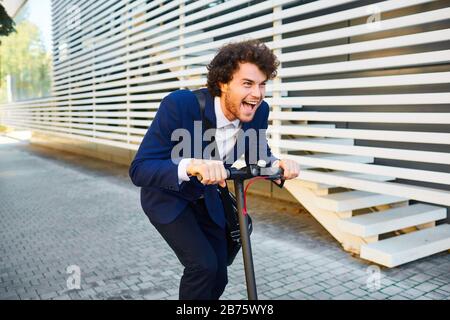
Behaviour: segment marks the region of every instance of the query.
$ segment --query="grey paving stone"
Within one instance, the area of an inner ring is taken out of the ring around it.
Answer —
[[[308,294],[313,294],[323,290],[325,289],[321,286],[317,285],[314,285],[304,288],[301,289],[302,291]]]
[[[347,292],[339,295],[333,296],[333,300],[355,300],[356,298],[357,297],[353,295]]]
[[[409,278],[409,280],[415,281],[420,283],[425,282],[426,282],[434,277],[433,276],[425,274],[421,273],[423,274],[417,274]]]
[[[396,283],[396,286],[406,289],[410,289],[413,288],[419,284],[418,282],[407,279],[406,280],[400,281]]]
[[[53,298],[51,299],[54,300],[71,300],[71,297],[68,295],[59,295]]]
[[[424,292],[421,291],[413,288],[405,290],[400,294],[411,299],[416,299],[421,296],[424,295]]]
[[[294,300],[291,296],[287,295],[283,295],[276,297],[275,300]]]
[[[374,293],[369,293],[367,297],[368,298],[372,300],[386,300],[389,296],[380,292],[372,292]]]
[[[56,291],[51,291],[53,292],[50,292],[42,294],[39,295],[39,298],[45,300],[51,299],[59,295],[58,294]]]
[[[273,282],[269,282],[266,284],[273,288],[278,288],[285,285],[284,284],[284,283],[280,281],[271,281]]]
[[[434,299],[430,297],[423,295],[425,296],[421,296],[416,299],[417,300],[434,300]]]
[[[143,296],[144,300],[158,300],[170,296],[164,291],[158,291],[160,292],[156,292],[149,294],[147,294]]]
[[[301,291],[294,291],[296,292],[289,293],[288,296],[289,296],[296,300],[312,300],[314,299],[311,294],[305,293]]]
[[[428,282],[424,282],[414,287],[416,289],[425,292],[430,292],[437,288],[439,288],[439,285],[433,284]]]
[[[349,289],[353,290],[354,289],[359,288],[361,287],[361,283],[353,281],[345,281],[342,285]]]
[[[321,300],[330,300],[334,298],[333,296],[325,291],[319,291],[321,292],[314,293],[312,296],[314,299]]]
[[[449,297],[449,295],[444,294],[436,292],[437,291],[432,291],[425,294],[425,297],[428,297],[434,300],[447,300]]]
[[[391,296],[387,299],[390,300],[410,300],[409,298],[402,295],[394,295],[392,296]]]
[[[350,289],[346,287],[342,284],[326,289],[326,292],[329,293],[334,296],[337,296],[349,291]]]
[[[360,297],[367,296],[369,293],[367,291],[357,288],[358,289],[353,289],[349,291],[350,293],[356,297]]]
[[[285,288],[290,291],[298,290],[306,286],[304,285],[306,284],[304,284],[300,282],[294,282],[290,284],[289,284],[284,287]]]
[[[277,288],[271,291],[275,294],[275,295],[280,296],[284,295],[290,292],[292,290],[288,290],[287,288]]]
[[[435,292],[441,294],[447,297],[450,297],[450,293],[446,291],[438,289],[437,289],[432,292]]]
[[[391,296],[399,294],[403,292],[404,290],[403,288],[395,286],[388,286],[390,287],[386,287],[380,290],[380,292],[389,296]]]

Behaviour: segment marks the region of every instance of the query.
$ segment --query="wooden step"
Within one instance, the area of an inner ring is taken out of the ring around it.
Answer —
[[[450,249],[450,224],[445,224],[421,230],[373,243],[361,245],[361,258],[375,262],[388,267],[393,267],[422,258],[430,255]]]
[[[393,203],[407,200],[409,200],[405,198],[387,195],[356,190],[357,191],[353,191],[343,192],[322,196],[318,196],[315,200],[316,205],[321,208],[327,210],[337,212],[343,212],[360,209],[366,208],[374,206]]]
[[[362,156],[346,155],[328,154],[324,153],[326,154],[320,154],[304,155],[311,158],[316,158],[330,160],[334,160],[346,162],[359,163],[373,163],[374,159],[373,157]],[[318,166],[304,165],[300,165],[300,169],[306,169],[321,168]],[[295,160],[296,160],[296,156],[294,155],[289,155],[285,157],[287,158]]]
[[[342,220],[338,222],[338,226],[341,230],[357,236],[365,237],[369,237],[409,227],[417,226],[423,224],[443,219],[447,217],[446,208],[425,204],[415,204],[413,205],[390,209],[373,213],[369,213],[351,218]]]
[[[331,172],[326,172],[327,174],[338,177],[349,177],[368,180],[371,181],[390,181],[395,180],[395,178],[386,176],[369,174],[359,173],[344,171],[335,171]],[[313,190],[319,190],[323,191],[328,189],[337,188],[337,185],[327,184],[311,181],[302,180],[301,181],[305,183],[301,184]],[[304,169],[305,172],[310,170]]]

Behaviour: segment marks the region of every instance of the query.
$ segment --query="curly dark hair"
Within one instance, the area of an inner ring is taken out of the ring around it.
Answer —
[[[212,96],[221,96],[221,91],[218,83],[229,83],[232,79],[233,74],[239,69],[239,63],[253,63],[267,76],[267,80],[272,79],[277,75],[277,69],[280,64],[277,58],[269,48],[265,44],[258,40],[247,40],[244,41],[226,44],[225,46],[221,47],[219,51],[207,67],[208,71],[207,80],[207,87]]]

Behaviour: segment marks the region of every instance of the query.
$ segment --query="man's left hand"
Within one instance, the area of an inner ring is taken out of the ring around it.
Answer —
[[[295,161],[290,159],[282,159],[278,161],[278,163],[274,166],[277,166],[283,169],[284,173],[283,174],[283,178],[286,180],[294,179],[298,176],[300,172],[300,168],[299,164]],[[282,182],[279,180],[274,181],[278,184]]]

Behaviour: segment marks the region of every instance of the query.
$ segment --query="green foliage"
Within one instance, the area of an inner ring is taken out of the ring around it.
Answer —
[[[51,56],[46,51],[37,26],[28,21],[21,21],[17,26],[17,32],[6,38],[0,38],[1,43],[0,48],[0,66],[1,70],[0,79],[0,103],[6,102],[6,75],[11,75],[13,80],[13,94],[14,100],[21,100],[41,97],[49,95],[51,83]]]
[[[0,36],[7,36],[11,33],[15,31],[14,24],[15,26],[15,24],[12,18],[10,18],[3,6],[3,5],[0,4]]]

